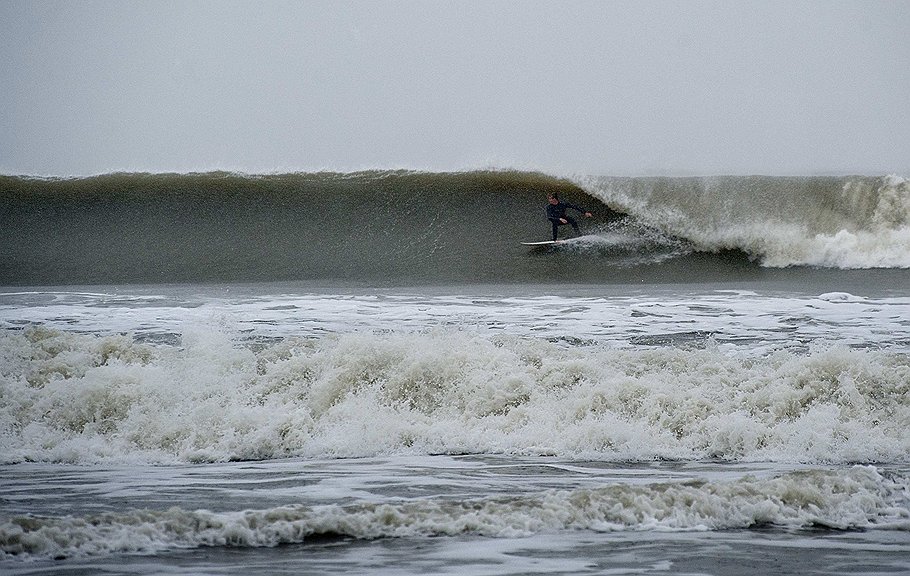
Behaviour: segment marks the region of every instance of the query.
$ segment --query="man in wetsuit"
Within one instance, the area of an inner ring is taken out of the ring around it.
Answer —
[[[584,213],[584,216],[590,218],[593,214],[574,204],[559,201],[555,192],[548,195],[547,218],[552,222],[552,237],[553,241],[557,241],[558,230],[558,226],[568,224],[572,226],[577,235],[579,232],[579,227],[576,220],[566,215],[566,209],[571,208],[580,212]]]

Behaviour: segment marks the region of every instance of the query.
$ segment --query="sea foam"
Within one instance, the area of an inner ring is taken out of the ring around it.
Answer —
[[[573,345],[536,338],[441,327],[419,332],[357,332],[309,338],[286,337],[244,342],[233,334],[205,329],[186,331],[175,344],[153,344],[122,335],[81,334],[35,327],[0,334],[0,457],[3,461],[116,462],[195,462],[272,459],[286,457],[349,457],[392,454],[489,454],[548,455],[606,460],[696,459],[823,463],[907,461],[910,445],[910,360],[905,353],[826,346],[800,353],[782,350],[759,357],[746,357],[716,345],[619,349],[604,345]]]

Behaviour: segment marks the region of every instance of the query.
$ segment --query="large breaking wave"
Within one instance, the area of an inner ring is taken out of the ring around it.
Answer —
[[[863,177],[560,178],[538,173],[499,171],[444,173],[374,171],[348,174],[314,173],[255,176],[225,173],[185,174],[117,174],[71,179],[0,176],[0,284],[34,285],[327,279],[375,283],[536,282],[615,282],[624,277],[616,268],[659,269],[651,280],[675,282],[696,279],[734,279],[749,267],[910,268],[910,181],[897,176]],[[549,238],[549,225],[544,216],[545,194],[552,191],[593,211],[596,217],[583,223],[583,238],[550,251],[530,251],[518,242]]]

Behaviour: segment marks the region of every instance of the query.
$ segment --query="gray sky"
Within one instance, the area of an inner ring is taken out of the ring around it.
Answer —
[[[462,2],[163,2],[59,2],[0,0],[0,172],[10,174],[92,174],[113,171],[190,171],[222,169],[252,172],[376,168],[461,169],[493,166],[593,174],[719,174],[910,173],[910,5],[909,1],[595,2],[466,1]]]

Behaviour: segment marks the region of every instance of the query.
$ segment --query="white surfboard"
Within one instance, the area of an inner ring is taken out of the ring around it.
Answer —
[[[521,242],[522,245],[531,246],[542,246],[553,245],[558,244],[562,242],[560,239],[555,241],[549,241],[527,242]]]

